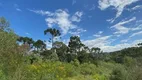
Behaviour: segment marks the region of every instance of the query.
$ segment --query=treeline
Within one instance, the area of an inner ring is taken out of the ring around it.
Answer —
[[[43,59],[44,60],[51,60],[56,61],[58,60],[62,62],[70,62],[75,60],[75,59],[79,60],[80,63],[88,62],[92,62],[93,63],[102,58],[103,54],[103,53],[100,48],[96,48],[94,47],[90,49],[90,48],[86,46],[81,42],[80,37],[76,36],[71,36],[70,38],[70,42],[69,40],[68,46],[62,42],[56,41],[58,40],[54,41],[54,37],[58,37],[55,35],[57,35],[56,31],[60,34],[59,30],[53,29],[48,29],[45,31],[49,31],[49,32],[52,36],[53,37],[49,39],[49,43],[50,41],[52,45],[51,49],[47,49],[45,42],[41,40],[34,41],[32,38],[24,37],[20,37],[17,39],[17,43],[21,45],[22,47],[23,45],[28,47],[28,49],[27,53],[24,54],[36,54],[40,55]]]
[[[21,44],[22,42],[22,45],[27,45],[28,48],[29,46],[29,50],[26,54],[29,54],[30,49],[31,51],[32,49],[33,54],[38,54],[43,57],[41,58],[44,60],[49,60],[58,61],[58,60],[62,62],[69,62],[73,61],[77,59],[80,63],[84,63],[88,62],[95,63],[97,65],[98,60],[100,60],[107,61],[112,60],[118,63],[122,63],[124,62],[124,58],[128,56],[129,57],[135,58],[140,57],[142,56],[142,43],[137,44],[138,46],[139,47],[134,47],[128,48],[118,51],[107,53],[106,53],[100,50],[102,49],[96,47],[90,48],[81,42],[80,37],[76,36],[71,36],[68,45],[64,44],[63,42],[55,41],[54,40],[55,37],[59,37],[61,35],[60,31],[54,28],[54,29],[51,28],[44,31],[45,36],[48,33],[50,33],[52,37],[48,39],[50,40],[47,41],[51,42],[52,46],[51,49],[47,49],[45,42],[46,41],[39,40],[35,41],[31,38],[25,37],[20,37],[16,40]]]

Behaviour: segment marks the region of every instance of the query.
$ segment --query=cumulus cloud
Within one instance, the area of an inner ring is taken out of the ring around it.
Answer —
[[[57,10],[54,12],[39,10],[28,10],[38,14],[45,15],[46,15],[46,19],[45,20],[47,23],[48,27],[51,27],[49,28],[56,26],[54,25],[58,25],[58,26],[62,31],[62,35],[66,35],[69,31],[70,30],[74,29],[79,28],[74,22],[78,22],[77,23],[81,21],[81,18],[83,14],[83,12],[81,12],[77,11],[74,15],[71,16],[68,12],[67,10],[57,9],[59,10]]]
[[[117,31],[115,32],[113,33],[115,34],[125,34],[129,32],[131,30],[136,30],[136,28],[128,28],[124,26],[124,25],[136,20],[136,17],[134,17],[126,21],[122,21],[118,23],[111,27],[112,28],[113,28]]]
[[[138,0],[99,0],[98,4],[99,2],[99,8],[102,10],[104,10],[110,7],[114,7],[117,11],[116,16],[115,18],[111,20],[112,22],[121,15],[125,7],[135,2],[140,1]]]

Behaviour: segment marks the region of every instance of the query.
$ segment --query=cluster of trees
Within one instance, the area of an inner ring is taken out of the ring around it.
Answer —
[[[27,37],[20,37],[16,36],[18,37],[17,42],[19,45],[20,46],[21,46],[28,50],[26,50],[26,54],[33,52],[34,53],[39,55],[43,57],[43,59],[50,59],[55,58],[52,60],[56,59],[54,60],[59,60],[65,62],[70,62],[75,60],[76,59],[80,61],[80,63],[86,62],[90,62],[95,60],[93,59],[98,59],[101,57],[97,55],[100,55],[102,53],[100,48],[91,48],[91,49],[86,46],[81,42],[80,37],[76,36],[71,36],[70,38],[70,42],[69,40],[68,46],[62,42],[57,41],[57,39],[55,42],[55,37],[60,37],[61,34],[60,31],[54,28],[49,28],[44,31],[44,34],[47,35],[48,33],[51,34],[51,39],[50,37],[48,41],[51,42],[52,46],[50,50],[48,50],[46,46],[45,41],[39,40],[35,41],[31,38]],[[13,31],[9,28],[9,22],[3,17],[1,17],[0,20],[0,30],[8,33]]]
[[[29,47],[29,51],[32,50],[38,54],[39,54],[45,59],[49,59],[49,57],[51,54],[53,58],[57,57],[56,58],[55,60],[59,60],[65,62],[70,62],[76,60],[74,59],[78,59],[80,62],[81,63],[86,62],[90,62],[94,60],[95,59],[97,59],[101,56],[98,56],[102,53],[100,48],[96,48],[94,47],[90,49],[90,48],[86,46],[81,42],[80,37],[76,36],[71,36],[70,38],[70,42],[69,40],[68,46],[62,42],[56,41],[58,40],[54,41],[55,39],[53,38],[58,37],[61,35],[60,31],[54,28],[50,28],[44,31],[45,36],[48,32],[49,33],[51,34],[51,38],[49,38],[49,42],[51,42],[52,46],[50,50],[48,50],[44,41],[40,40],[35,41],[31,38],[25,37],[20,37],[17,39],[18,43],[22,44],[23,45],[28,45]]]

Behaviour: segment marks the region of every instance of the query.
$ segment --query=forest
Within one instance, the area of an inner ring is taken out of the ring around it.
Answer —
[[[81,42],[81,37],[77,36],[71,36],[68,45],[67,45],[62,42],[55,39],[56,37],[60,37],[61,33],[60,30],[53,28],[48,28],[42,33],[46,36],[51,34],[51,38],[47,39],[52,44],[51,49],[47,48],[45,41],[40,40],[36,40],[36,41],[29,37],[25,37],[17,35],[10,27],[10,22],[5,19],[4,17],[0,17],[0,80],[142,80],[142,43],[137,44],[137,47],[132,47],[124,49],[119,51],[111,52],[103,52],[100,48],[96,47],[94,47],[90,48]]]

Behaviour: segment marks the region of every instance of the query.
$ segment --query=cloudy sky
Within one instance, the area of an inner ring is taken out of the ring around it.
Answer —
[[[48,47],[52,46],[48,43],[48,41],[49,35],[45,36],[44,35],[43,31],[48,28],[56,28],[60,30],[62,34],[61,37],[62,35],[61,41],[62,41],[66,44],[68,43],[70,36],[75,35],[80,36],[82,42],[91,48],[92,47],[100,47],[103,51],[108,52],[114,51],[129,47],[136,46],[136,44],[142,42],[142,0],[0,0],[0,16],[3,16],[11,23],[11,27],[18,35],[31,37],[35,40],[41,39],[46,41]]]

